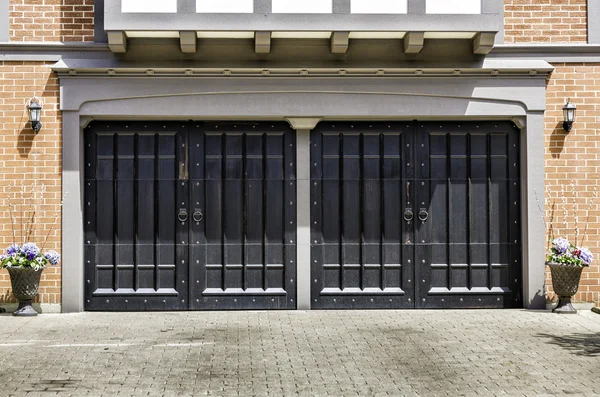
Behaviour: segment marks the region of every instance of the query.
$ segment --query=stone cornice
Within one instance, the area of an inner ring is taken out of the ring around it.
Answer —
[[[24,61],[57,62],[62,59],[70,58],[87,59],[105,59],[114,62],[117,58],[111,54],[108,45],[104,43],[67,43],[59,42],[55,43],[39,42],[6,42],[0,44],[0,61]],[[550,63],[555,62],[575,63],[588,62],[600,62],[600,45],[596,44],[528,44],[524,45],[503,44],[494,46],[493,50],[487,55],[486,60],[505,58],[527,60],[542,60]]]

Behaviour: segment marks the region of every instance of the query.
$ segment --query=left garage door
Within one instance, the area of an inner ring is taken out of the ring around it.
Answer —
[[[266,123],[131,122],[95,122],[86,129],[85,140],[85,304],[86,310],[295,309],[296,208],[295,153],[295,133],[286,124]]]

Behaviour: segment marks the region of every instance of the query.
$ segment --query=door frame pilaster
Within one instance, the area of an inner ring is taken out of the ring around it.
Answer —
[[[285,118],[296,131],[296,185],[297,189],[296,193],[297,209],[297,256],[296,260],[297,272],[297,310],[311,310],[311,253],[310,230],[310,132],[314,129],[322,118]]]

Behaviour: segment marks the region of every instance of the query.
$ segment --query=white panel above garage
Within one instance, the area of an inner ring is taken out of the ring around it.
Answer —
[[[426,14],[481,14],[481,0],[426,0]]]
[[[358,14],[407,14],[407,0],[351,0],[351,13]]]
[[[122,0],[121,7],[121,12],[126,13],[177,13],[177,0]]]
[[[199,13],[254,13],[254,0],[196,0],[196,12]]]
[[[272,13],[292,13],[321,14],[333,13],[333,9],[332,0],[272,0]]]

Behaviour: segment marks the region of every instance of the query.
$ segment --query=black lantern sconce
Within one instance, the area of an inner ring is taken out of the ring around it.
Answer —
[[[41,120],[42,103],[41,99],[35,96],[28,100],[26,104],[27,111],[29,115],[29,120],[31,124],[31,127],[36,134],[41,130],[42,126]]]
[[[576,117],[576,107],[569,99],[566,104],[563,108],[563,128],[566,132],[570,132],[571,130]]]

